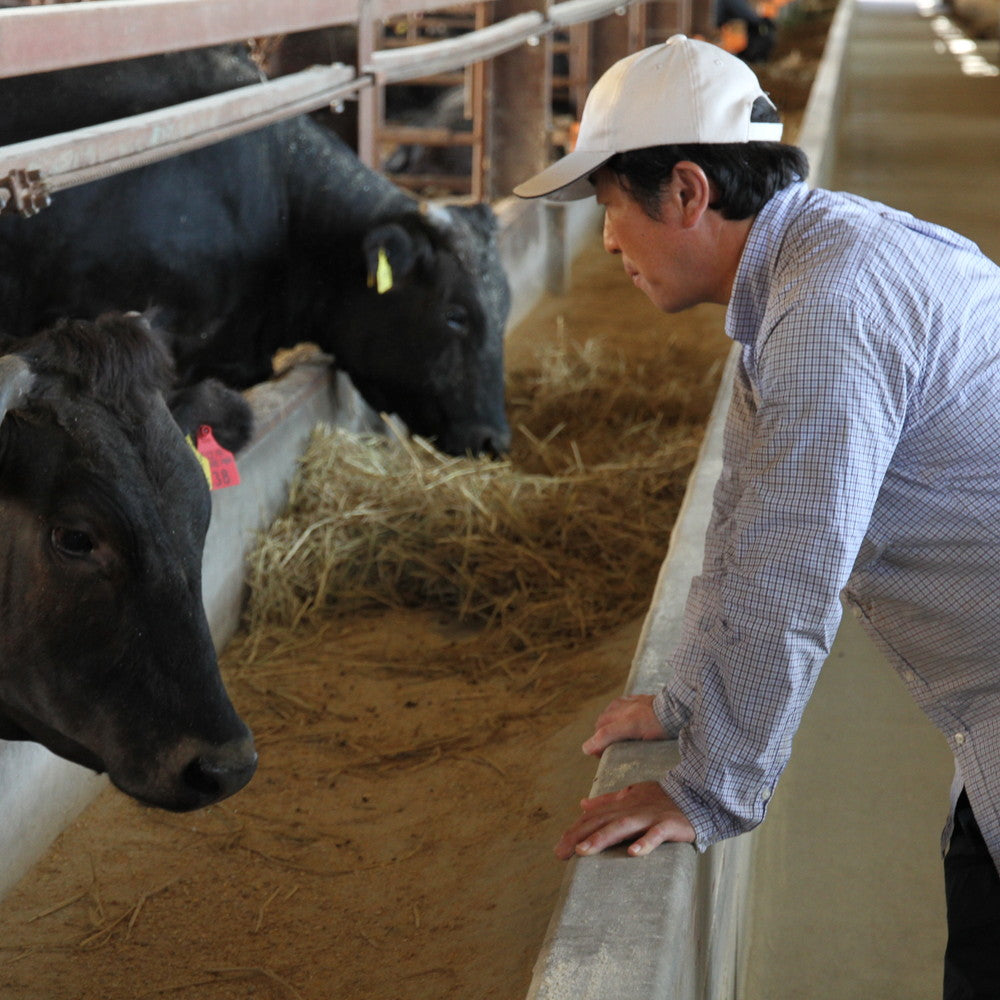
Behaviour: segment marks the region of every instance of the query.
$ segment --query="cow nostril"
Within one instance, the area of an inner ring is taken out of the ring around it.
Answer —
[[[490,458],[499,459],[505,456],[509,450],[510,444],[510,432],[504,429],[485,425],[480,425],[469,429],[465,437],[467,442],[466,447],[471,454]]]
[[[498,459],[502,458],[508,453],[510,446],[510,433],[496,432],[494,434],[486,436],[482,443],[481,454]]]
[[[217,801],[234,793],[244,786],[254,774],[257,764],[257,755],[252,746],[247,746],[245,740],[212,749],[192,759],[183,771],[183,781],[186,786],[208,802]]]

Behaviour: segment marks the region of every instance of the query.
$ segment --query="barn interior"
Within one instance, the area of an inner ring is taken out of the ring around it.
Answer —
[[[669,764],[671,747],[609,751],[597,769],[577,749],[602,704],[622,691],[652,690],[677,625],[677,602],[698,563],[707,501],[717,470],[729,350],[716,306],[666,318],[624,286],[619,264],[602,252],[594,206],[568,210],[513,202],[505,192],[570,135],[581,51],[590,70],[659,31],[716,34],[706,5],[658,0],[596,22],[570,58],[569,26],[516,53],[529,61],[542,48],[544,149],[523,149],[508,133],[493,157],[483,155],[484,121],[466,117],[456,132],[386,119],[379,105],[357,135],[383,163],[398,146],[469,153],[460,172],[426,176],[426,155],[401,182],[438,196],[484,199],[495,205],[515,301],[506,341],[508,406],[515,441],[505,462],[448,458],[376,419],[347,384],[314,359],[249,392],[259,423],[253,443],[239,456],[241,487],[215,493],[204,589],[228,687],[257,734],[261,772],[239,796],[197,813],[173,816],[140,807],[95,777],[31,744],[0,744],[1,888],[0,993],[9,998],[264,997],[466,998],[673,997],[937,997],[944,935],[938,835],[947,810],[951,765],[947,747],[847,619],[795,743],[796,751],[763,828],[700,859],[682,845],[663,847],[639,867],[620,854],[560,866],[550,849],[582,796]],[[969,191],[992,191],[1000,161],[999,8],[946,11],[925,3],[841,0],[836,8],[797,0],[776,14],[777,45],[759,71],[814,163],[813,182],[883,200],[965,233],[1000,261],[1000,208]],[[506,73],[526,80],[524,64],[511,62],[490,79],[461,76],[468,103],[488,110]],[[497,3],[496,21],[545,9]],[[892,750],[873,759],[868,735],[876,729]],[[525,105],[506,109],[516,122],[535,113]]]

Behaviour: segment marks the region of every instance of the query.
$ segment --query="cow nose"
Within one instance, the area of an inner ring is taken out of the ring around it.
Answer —
[[[247,784],[255,772],[257,765],[257,757],[252,738],[248,737],[208,749],[192,759],[184,769],[182,777],[186,786],[198,795],[203,804],[219,801],[235,793]]]
[[[487,456],[493,458],[500,458],[508,452],[511,438],[509,430],[486,424],[470,425],[463,429],[460,435],[460,440],[454,442],[455,447],[441,449],[455,455],[471,454],[475,456]]]
[[[508,430],[501,430],[494,428],[488,431],[484,438],[481,453],[492,457],[499,458],[507,454],[510,447],[511,435]]]

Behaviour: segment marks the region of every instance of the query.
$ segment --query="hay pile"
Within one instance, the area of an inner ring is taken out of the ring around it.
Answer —
[[[645,611],[697,450],[718,372],[707,372],[704,379],[677,378],[667,351],[661,364],[631,365],[592,341],[580,348],[562,342],[543,359],[541,370],[523,373],[507,387],[515,439],[509,461],[447,457],[419,438],[360,436],[329,428],[316,429],[292,486],[288,509],[263,537],[249,567],[250,599],[246,616],[250,636],[373,607],[418,607],[438,609],[452,619],[473,627],[469,641],[483,647],[483,656],[534,654],[599,637]]]

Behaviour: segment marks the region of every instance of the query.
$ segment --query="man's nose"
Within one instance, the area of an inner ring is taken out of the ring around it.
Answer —
[[[616,254],[621,252],[608,217],[606,213],[604,220],[603,227],[603,246],[607,253]]]

